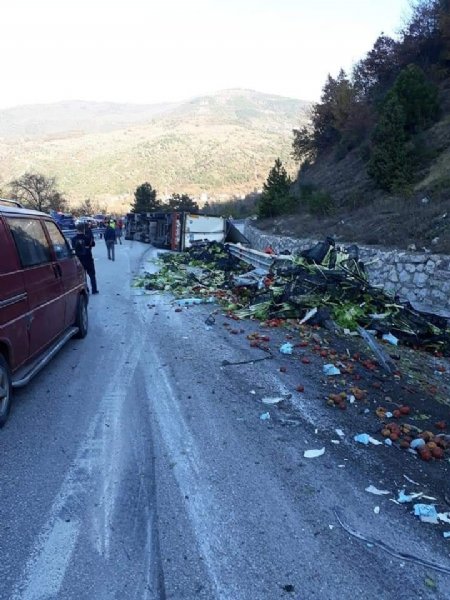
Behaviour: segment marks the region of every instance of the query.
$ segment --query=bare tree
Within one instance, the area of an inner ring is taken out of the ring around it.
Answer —
[[[86,215],[87,216],[91,216],[101,212],[99,203],[90,199],[91,198],[87,198],[84,200],[72,210],[73,214],[80,216]]]
[[[17,200],[26,206],[33,209],[45,212],[52,210],[59,211],[65,210],[67,206],[67,202],[62,193],[57,190],[56,185],[56,179],[53,177],[47,177],[38,173],[28,172],[15,180],[11,181],[9,185],[12,191],[11,195],[13,199]]]

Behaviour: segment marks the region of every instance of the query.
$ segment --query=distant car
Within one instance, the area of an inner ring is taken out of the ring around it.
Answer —
[[[18,203],[0,199],[0,427],[6,422],[12,399],[12,388],[25,385],[56,353],[72,336],[85,337],[88,329],[88,291],[84,269],[55,222],[48,214],[22,208]]]
[[[72,214],[53,211],[49,213],[62,230],[74,230],[76,227],[75,220]]]
[[[97,226],[103,226],[107,217],[105,215],[101,214],[97,214],[93,217],[97,223]]]
[[[75,221],[75,225],[81,224],[85,224],[90,226],[91,227],[97,227],[98,223],[96,219],[92,217],[86,216],[80,216],[82,217],[78,217]]]

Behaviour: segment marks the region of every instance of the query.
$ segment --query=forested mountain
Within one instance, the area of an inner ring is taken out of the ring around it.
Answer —
[[[264,94],[248,90],[227,90],[215,94],[175,104],[163,104],[147,106],[102,103],[70,102],[17,108],[0,111],[0,183],[4,189],[8,181],[32,170],[57,179],[59,187],[72,202],[78,202],[88,197],[97,201],[129,200],[138,185],[149,180],[159,194],[184,193],[198,195],[203,192],[214,198],[220,195],[244,194],[261,187],[274,161],[279,155],[293,173],[295,165],[291,155],[292,129],[299,123],[305,123],[309,104],[303,101]]]
[[[294,131],[293,152],[302,164],[294,187],[296,197],[287,210],[295,216],[285,220],[284,230],[287,234],[301,224],[302,234],[336,235],[342,239],[406,246],[410,244],[450,252],[450,108],[450,0],[419,0],[415,5],[411,18],[396,39],[381,35],[367,54],[355,66],[351,73],[340,72],[336,78],[329,76],[324,85],[321,99],[312,109],[310,123]],[[286,212],[286,204],[283,199],[279,213]]]

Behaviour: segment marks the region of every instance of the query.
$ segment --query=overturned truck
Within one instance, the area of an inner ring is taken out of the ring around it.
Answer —
[[[223,243],[227,242],[248,244],[248,240],[233,224],[230,220],[222,217],[184,212],[155,212],[153,213],[129,213],[126,218],[125,233],[125,239],[150,243],[157,247],[179,251],[183,251],[199,242],[205,241]]]

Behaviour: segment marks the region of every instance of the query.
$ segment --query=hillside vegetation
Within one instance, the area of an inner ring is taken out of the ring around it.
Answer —
[[[276,220],[263,221],[260,226],[281,233],[308,236],[333,235],[341,240],[404,247],[409,246],[450,253],[450,0],[419,0],[415,5],[411,18],[396,39],[381,35],[367,54],[354,68],[349,75],[342,70],[336,78],[329,76],[324,85],[321,100],[312,107],[310,123],[294,131],[293,152],[302,165],[292,190],[295,197],[288,206],[283,199]],[[289,211],[289,217],[280,215]]]
[[[137,186],[149,180],[159,194],[186,193],[195,196],[205,193],[214,198],[248,193],[261,187],[274,160],[279,156],[293,173],[296,164],[291,156],[291,134],[293,127],[307,120],[308,102],[263,94],[247,90],[228,90],[211,96],[197,98],[183,103],[143,106],[85,103],[76,102],[18,108],[0,112],[0,180],[3,187],[9,181],[31,170],[57,179],[59,187],[74,204],[88,197],[97,202],[130,201]]]

